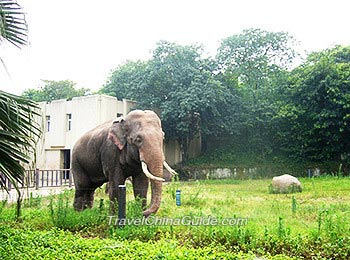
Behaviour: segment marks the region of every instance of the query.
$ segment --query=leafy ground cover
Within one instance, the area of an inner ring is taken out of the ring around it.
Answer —
[[[68,256],[72,259],[106,259],[123,256],[127,259],[252,259],[258,257],[264,259],[286,259],[290,258],[301,259],[348,259],[350,255],[350,178],[322,177],[310,179],[301,179],[304,192],[292,194],[270,194],[268,187],[271,180],[211,180],[191,182],[174,182],[164,186],[162,207],[157,214],[148,220],[142,219],[140,204],[133,199],[131,185],[127,190],[127,220],[135,220],[121,228],[114,224],[116,219],[108,216],[108,199],[101,188],[97,191],[94,208],[79,213],[74,211],[72,207],[73,191],[47,198],[32,198],[24,202],[21,222],[14,222],[15,206],[3,203],[0,207],[0,259],[64,259]],[[177,188],[181,190],[181,206],[175,206],[175,192]]]

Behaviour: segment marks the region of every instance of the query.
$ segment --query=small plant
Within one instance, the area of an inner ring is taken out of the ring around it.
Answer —
[[[337,173],[338,177],[339,178],[343,177],[342,167],[342,163],[340,163],[338,170],[338,175]]]
[[[190,194],[189,193],[188,200],[186,202],[187,205],[194,206],[201,206],[199,205],[203,202],[202,201],[200,197],[202,189],[201,183],[199,182],[197,182],[197,185],[194,193]]]
[[[297,203],[295,197],[296,196],[292,196],[292,212],[295,213],[297,208]]]
[[[319,238],[321,235],[322,221],[323,223],[322,215],[326,213],[327,211],[323,209],[322,211],[321,209],[318,213],[317,220],[317,234]]]
[[[277,234],[278,238],[283,239],[284,239],[288,236],[290,235],[290,229],[285,227],[284,221],[283,217],[279,217],[278,221]]]
[[[68,212],[69,209],[68,204],[68,197],[64,194],[60,194],[58,197],[58,201],[59,202],[55,203],[53,198],[51,198],[49,206],[50,212],[51,217],[54,225],[57,227],[63,228],[67,228],[67,219],[66,219]]]
[[[5,207],[7,203],[7,200],[3,200],[2,202],[1,200],[0,207],[0,217],[2,214],[2,212]]]
[[[143,210],[142,207],[142,199],[138,198],[134,199],[136,200],[132,200],[128,202],[127,203],[127,211],[126,209],[127,214],[127,218],[140,218],[142,215]]]
[[[27,208],[36,207],[42,204],[42,197],[39,195],[35,196],[34,198],[33,193],[34,192],[30,192],[29,197],[30,198],[25,199],[23,205],[23,207],[29,207]]]
[[[172,199],[175,200],[176,194],[176,190],[179,189],[179,184],[180,184],[179,180],[179,176],[177,175],[175,175],[171,180],[170,184],[168,185],[168,189],[165,191],[169,194],[170,194]]]

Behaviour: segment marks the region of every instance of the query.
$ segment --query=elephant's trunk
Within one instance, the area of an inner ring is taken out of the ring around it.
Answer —
[[[152,180],[151,183],[151,191],[152,189],[151,202],[150,207],[144,211],[143,210],[143,215],[146,217],[150,216],[149,215],[157,212],[160,206],[162,193],[162,182],[160,181],[156,181]]]
[[[149,208],[144,211],[143,214],[146,218],[147,217],[151,214],[157,212],[160,206],[162,194],[162,182],[161,178],[163,178],[163,155],[161,152],[158,156],[154,154],[149,155],[143,154],[145,153],[140,152],[140,158],[146,163],[151,174],[157,177],[157,179],[151,179],[151,202]],[[152,157],[150,159],[146,158],[148,157]]]

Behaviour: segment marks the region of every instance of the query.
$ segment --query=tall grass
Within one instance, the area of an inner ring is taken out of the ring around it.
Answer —
[[[52,197],[48,206],[51,219],[54,226],[61,229],[73,231],[78,231],[87,228],[95,227],[104,224],[107,217],[107,212],[103,199],[99,199],[98,206],[91,209],[87,209],[82,212],[78,212],[74,210],[71,204],[72,198],[70,192],[64,192],[56,197]]]

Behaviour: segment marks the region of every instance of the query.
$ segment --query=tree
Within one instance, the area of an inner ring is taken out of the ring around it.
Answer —
[[[0,186],[6,189],[5,182],[7,178],[15,187],[18,193],[17,208],[17,219],[20,215],[21,197],[16,181],[21,182],[24,175],[23,163],[28,163],[28,156],[29,150],[34,149],[35,145],[34,138],[39,136],[41,132],[34,120],[34,115],[39,115],[36,111],[37,107],[35,103],[27,99],[23,98],[0,91]],[[0,40],[6,40],[16,46],[21,47],[27,43],[27,26],[24,14],[22,10],[16,1],[6,0],[0,0]]]
[[[109,95],[114,96],[121,100],[123,97],[129,99],[134,97],[133,92],[138,90],[139,85],[142,84],[147,76],[147,70],[148,62],[140,61],[127,61],[126,63],[121,65],[113,71],[110,77],[107,82],[102,88],[99,92]]]
[[[138,102],[139,108],[156,110],[160,111],[164,131],[167,139],[177,140],[180,145],[182,154],[182,162],[186,163],[189,157],[189,146],[194,137],[200,133],[204,141],[209,136],[214,134],[219,135],[226,131],[233,131],[229,125],[236,113],[229,113],[232,106],[232,92],[227,90],[213,75],[211,60],[201,58],[202,47],[198,46],[183,46],[163,41],[158,43],[153,53],[152,59],[147,62],[130,62],[118,68],[112,75],[106,86],[101,91],[114,92],[116,96],[130,98]],[[227,113],[228,117],[224,118],[221,113]]]
[[[317,160],[336,160],[345,159],[349,160],[350,152],[349,128],[350,120],[350,47],[344,47],[339,46],[320,52],[310,54],[305,63],[300,66],[293,71],[290,79],[289,100],[279,112],[278,115],[280,119],[284,119],[289,137],[285,142],[288,143],[288,148],[292,151],[306,159]],[[289,125],[285,122],[286,120],[290,121]]]
[[[74,97],[83,96],[89,93],[89,89],[82,88],[78,89],[75,88],[75,83],[69,80],[54,81],[48,80],[43,80],[45,86],[39,89],[40,90],[34,89],[28,89],[23,92],[22,96],[37,102],[46,101],[50,101],[60,99],[66,99],[70,100]]]
[[[231,91],[225,88],[215,77],[213,73],[212,61],[201,57],[202,48],[198,46],[183,46],[167,42],[160,42],[153,53],[153,58],[150,64],[150,74],[148,83],[144,85],[145,89],[143,93],[150,93],[147,100],[154,103],[153,106],[160,108],[162,117],[163,126],[169,139],[177,140],[180,145],[182,153],[182,161],[185,165],[189,157],[188,150],[190,142],[199,132],[202,136],[202,140],[207,140],[209,136],[220,136],[232,130],[231,124],[235,121],[234,104],[234,97]],[[229,116],[225,118],[223,113]]]
[[[223,40],[216,56],[219,74],[223,78],[233,78],[238,80],[239,87],[237,88],[240,99],[240,120],[241,124],[238,127],[240,133],[237,137],[237,142],[247,150],[252,153],[259,153],[262,158],[272,152],[274,136],[273,127],[273,117],[278,108],[279,93],[282,87],[286,85],[286,72],[295,56],[295,53],[292,47],[294,43],[294,39],[286,33],[282,32],[269,32],[258,29],[244,30],[242,34],[234,35]]]
[[[248,30],[244,30],[242,34],[234,35],[223,40],[218,50],[217,59],[221,70],[227,70],[233,72],[238,76],[239,80],[252,90],[255,90],[266,87],[270,76],[282,68],[288,68],[291,64],[296,55],[294,49],[292,48],[295,43],[294,39],[285,32],[270,32],[257,29],[250,29]]]

